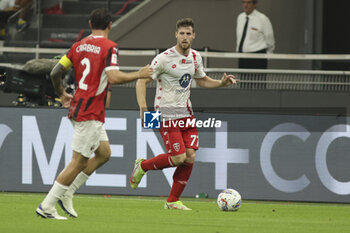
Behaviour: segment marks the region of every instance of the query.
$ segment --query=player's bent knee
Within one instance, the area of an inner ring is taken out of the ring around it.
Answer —
[[[187,156],[185,162],[190,163],[194,163],[196,155],[195,157],[195,154],[190,154],[192,155]]]
[[[71,162],[73,169],[78,170],[76,171],[81,171],[85,169],[87,166],[88,165],[88,161],[86,160],[72,160]]]
[[[71,162],[72,166],[79,170],[82,170],[86,168],[88,164],[88,158],[85,157],[81,154],[77,152],[73,151],[73,156]]]
[[[108,142],[101,142],[99,148],[95,151],[95,155],[99,160],[103,160],[103,162],[107,162],[110,159],[111,155],[111,150]]]
[[[95,153],[95,157],[98,162],[99,160],[99,163],[103,164],[109,161],[110,157],[111,157],[111,153],[107,153],[106,152],[102,153]]]
[[[111,156],[111,152],[109,150],[109,153],[106,153],[103,157],[103,158],[105,162],[109,161],[109,160]]]
[[[185,162],[186,158],[186,153],[184,153],[179,155],[173,156],[171,158],[175,166],[181,165],[181,164]]]
[[[185,162],[190,163],[194,163],[196,155],[196,154],[195,150],[191,149],[187,149],[186,152],[186,158]]]

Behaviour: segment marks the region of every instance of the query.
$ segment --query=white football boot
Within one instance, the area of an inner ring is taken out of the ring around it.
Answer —
[[[45,210],[42,208],[41,203],[38,208],[36,210],[37,215],[43,218],[51,219],[62,220],[67,220],[67,218],[63,216],[60,216],[57,211],[56,208],[49,209]]]
[[[58,203],[60,206],[70,217],[77,218],[78,216],[77,212],[74,210],[73,205],[73,200],[72,202],[73,196],[66,193],[58,200]]]

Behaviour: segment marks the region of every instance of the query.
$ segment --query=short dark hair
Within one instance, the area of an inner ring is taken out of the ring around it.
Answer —
[[[254,5],[258,3],[258,0],[252,0],[252,1]]]
[[[194,33],[194,22],[192,18],[182,18],[184,19],[179,19],[176,24],[176,31],[181,27],[192,27]]]
[[[109,24],[112,20],[112,17],[108,10],[104,8],[98,8],[91,12],[90,16],[90,20],[92,28],[93,29],[99,29],[103,30],[106,29]]]

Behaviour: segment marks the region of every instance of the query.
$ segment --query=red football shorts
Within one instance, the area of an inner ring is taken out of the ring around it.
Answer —
[[[182,121],[186,122],[188,118],[183,118],[170,121],[162,122],[161,128],[159,130],[163,139],[168,155],[175,156],[186,152],[186,148],[190,148],[198,150],[199,139],[198,138],[198,130],[196,126],[186,126],[186,123],[182,125],[180,122]]]

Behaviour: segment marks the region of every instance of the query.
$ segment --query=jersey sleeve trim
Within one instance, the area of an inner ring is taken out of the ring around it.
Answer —
[[[203,75],[205,76],[200,77],[202,76],[197,77],[199,76],[196,77],[196,76],[193,78],[198,79],[202,79],[206,77],[208,75]]]
[[[205,73],[202,61],[202,57],[201,57],[200,53],[194,50],[192,50],[192,52],[195,68],[195,73],[194,78],[196,79],[200,79],[205,77],[206,75],[206,73]]]
[[[119,55],[118,49],[115,47],[110,47],[108,51],[106,67],[115,66],[119,66],[118,61],[119,57],[118,59],[118,53]]]
[[[59,62],[60,64],[67,69],[71,68],[72,67],[72,63],[70,59],[65,55],[59,60]]]
[[[163,72],[163,63],[165,58],[164,57],[164,53],[160,53],[162,54],[157,55],[153,60],[151,64],[151,68],[152,67],[154,71],[151,78],[154,80],[158,79],[159,77]]]
[[[110,67],[106,67],[105,70],[106,71],[115,70],[119,70],[119,67],[117,66],[108,66]]]

